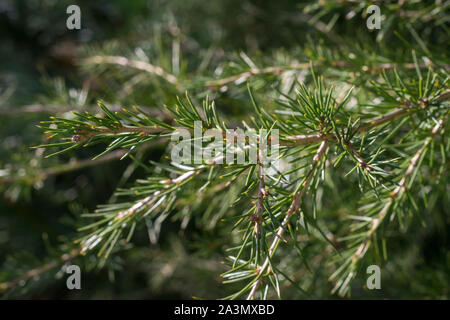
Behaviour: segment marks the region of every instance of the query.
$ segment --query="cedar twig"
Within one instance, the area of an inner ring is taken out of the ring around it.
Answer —
[[[93,56],[82,60],[89,64],[113,64],[130,67],[150,73],[158,76],[170,83],[179,86],[180,84],[177,78],[173,75],[165,71],[160,66],[155,66],[147,62],[129,59],[122,56]],[[261,68],[252,68],[248,71],[233,75],[226,78],[207,81],[203,84],[207,87],[220,87],[237,81],[241,83],[256,75],[267,74],[271,74],[278,75],[285,71],[292,70],[299,70],[311,68],[311,63],[293,63],[286,66],[272,66]],[[390,70],[395,68],[398,66],[402,68],[411,69],[417,68],[414,63],[404,63],[399,65],[391,63],[381,63],[381,64],[371,67],[366,66],[366,71],[373,71]],[[346,61],[335,61],[327,64],[331,67],[338,68],[345,68],[358,67],[355,65]],[[318,67],[327,65],[325,62],[313,63],[313,67]],[[418,67],[422,69],[430,66],[426,64],[419,64]],[[449,69],[450,66],[444,66],[445,69]]]
[[[375,127],[380,126],[394,120],[405,116],[411,113],[412,107],[400,108],[367,121],[360,126],[358,130],[359,134],[367,132]],[[114,129],[104,128],[94,128],[101,134],[132,133],[140,133],[144,135],[163,133],[167,133],[171,131],[163,127],[147,126],[139,126],[135,127],[122,125]],[[285,142],[281,141],[280,144],[289,144],[293,143],[299,145],[316,144],[325,141],[331,141],[336,140],[335,136],[331,134],[327,134],[315,133],[317,134],[295,135],[284,137]],[[435,101],[440,102],[448,101],[450,98],[450,92],[445,92],[438,97]],[[92,136],[97,135],[95,131],[88,133],[88,136]],[[222,131],[225,138],[226,136],[226,131]]]
[[[250,70],[221,79],[210,80],[205,82],[205,87],[221,87],[233,83],[243,83],[253,76],[267,74],[279,75],[286,71],[297,70],[304,70],[313,67],[320,67],[327,66],[338,69],[347,68],[355,68],[359,66],[346,61],[334,61],[329,63],[318,62],[310,64],[311,63],[295,63],[285,66],[272,66],[261,68],[251,68]],[[366,72],[378,72],[384,70],[391,70],[397,67],[408,69],[414,69],[417,67],[414,63],[395,64],[391,63],[383,63],[376,66],[368,67],[370,66],[363,66],[362,69]],[[431,66],[424,64],[417,65],[421,69],[429,68]],[[450,69],[450,65],[446,65],[443,69]]]
[[[258,195],[255,214],[251,217],[251,221],[255,221],[255,232],[260,238],[261,234],[261,225],[263,221],[262,213],[264,209],[264,198],[266,195],[264,180],[263,155],[261,148],[259,148],[258,153],[258,178],[259,182]]]
[[[87,58],[83,61],[89,64],[114,64],[123,66],[130,67],[150,73],[158,76],[170,83],[174,85],[179,85],[177,78],[173,75],[165,71],[165,70],[158,66],[153,65],[147,62],[137,60],[133,60],[126,58],[122,56],[94,56]]]
[[[433,140],[436,135],[443,127],[448,117],[448,112],[444,117],[439,120],[433,128],[430,135],[424,141],[422,146],[411,159],[410,163],[402,178],[395,189],[391,193],[387,201],[378,214],[376,218],[372,219],[372,225],[367,235],[363,241],[358,247],[351,257],[351,263],[350,268],[353,269],[356,264],[366,253],[370,246],[372,238],[385,218],[394,203],[395,199],[399,198],[406,190],[406,184],[409,177],[414,171],[419,162],[420,159],[428,146]],[[341,286],[340,293],[345,288],[355,274],[352,270]],[[336,287],[333,292],[338,289]]]
[[[153,199],[159,196],[163,193],[164,189],[166,189],[175,184],[181,183],[185,181],[196,174],[200,173],[203,166],[201,166],[194,170],[188,171],[182,175],[174,179],[168,179],[160,181],[163,185],[163,189],[157,191],[143,199],[136,202],[133,206],[128,209],[121,211],[115,216],[114,220],[120,220],[126,217],[133,216],[139,211],[146,207],[146,205],[150,203]]]
[[[324,156],[328,148],[329,144],[327,141],[322,141],[322,142],[315,155],[311,164],[311,170],[308,175],[306,179],[303,183],[302,187],[300,191],[294,195],[292,203],[287,212],[268,251],[271,258],[283,235],[290,218],[294,213],[298,211],[300,207],[301,201],[307,190],[317,168],[317,166]],[[256,280],[252,286],[252,288],[247,298],[249,300],[254,299],[256,292],[260,285],[262,281],[262,277],[269,265],[270,261],[268,256],[262,266],[258,269],[257,274]]]
[[[8,282],[0,283],[0,293],[16,286],[23,281],[26,281],[43,273],[52,269],[56,268],[56,267],[73,259],[78,256],[82,252],[78,249],[73,249],[68,253],[64,254],[58,259],[52,261],[44,265],[34,269],[28,271],[21,277]]]
[[[359,134],[367,132],[375,127],[377,127],[399,118],[403,117],[411,113],[412,107],[402,108],[396,109],[390,112],[369,120],[361,125],[358,130]],[[318,143],[322,141],[329,140],[335,140],[335,137],[331,135],[319,134],[312,134],[306,135],[291,136],[284,138],[287,140],[299,145],[313,144]],[[447,91],[435,99],[436,102],[442,102],[450,100],[450,91]]]

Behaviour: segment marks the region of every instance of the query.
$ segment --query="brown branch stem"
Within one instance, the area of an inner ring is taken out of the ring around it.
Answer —
[[[311,170],[303,184],[302,188],[298,193],[294,195],[292,203],[287,212],[268,251],[271,258],[283,235],[287,225],[293,213],[298,212],[302,199],[305,194],[312,179],[317,166],[324,156],[328,148],[329,144],[327,141],[322,141],[315,155],[311,164]],[[250,292],[247,298],[249,300],[254,299],[256,292],[262,281],[262,276],[268,267],[270,260],[268,256],[262,266],[258,269],[257,274],[257,279],[254,283]]]
[[[52,261],[44,265],[34,269],[27,271],[24,275],[19,278],[12,280],[12,281],[0,283],[0,293],[14,287],[21,283],[22,281],[26,281],[41,274],[54,268],[63,263],[67,262],[76,257],[80,254],[80,249],[73,249],[68,253],[64,254],[58,259]]]
[[[374,234],[386,216],[395,200],[401,196],[406,190],[406,183],[408,178],[414,171],[420,159],[428,146],[432,141],[438,132],[444,125],[448,117],[448,112],[433,128],[429,137],[426,138],[422,146],[415,154],[411,159],[410,163],[408,167],[398,185],[391,194],[387,202],[378,214],[376,218],[372,220],[372,225],[369,231],[368,235],[363,242],[357,249],[352,257],[352,264],[354,264],[364,256],[368,249],[372,238]]]
[[[87,58],[83,61],[89,64],[113,64],[130,67],[150,73],[158,76],[170,83],[176,85],[178,84],[177,78],[173,75],[165,71],[160,67],[156,66],[144,61],[134,60],[129,59],[122,56],[94,56]]]

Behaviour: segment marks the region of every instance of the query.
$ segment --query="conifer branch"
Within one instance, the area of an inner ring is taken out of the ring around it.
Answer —
[[[136,60],[132,60],[122,56],[93,56],[88,58],[83,61],[88,64],[111,64],[120,65],[125,67],[129,67],[133,68],[153,74],[158,76],[170,83],[174,85],[178,85],[178,81],[175,76],[163,70],[161,67],[153,65],[147,62]]]
[[[54,260],[39,267],[28,271],[22,276],[18,278],[11,281],[7,282],[0,283],[0,293],[12,288],[17,287],[20,283],[25,282],[44,273],[61,265],[77,257],[80,253],[80,249],[72,249],[69,253],[65,253],[58,259]]]
[[[372,298],[374,293],[360,287],[368,279],[361,267],[389,259],[389,268],[383,268],[383,288],[402,297],[448,297],[441,280],[446,274],[444,253],[442,229],[446,221],[446,179],[450,146],[447,136],[449,111],[449,58],[442,52],[448,41],[448,2],[366,1],[305,1],[293,8],[290,3],[277,3],[269,6],[253,3],[231,17],[227,0],[191,7],[175,2],[119,6],[124,12],[118,35],[98,14],[84,14],[83,23],[92,26],[96,35],[70,33],[62,44],[54,32],[46,32],[37,64],[50,72],[36,79],[36,64],[8,65],[0,80],[0,150],[0,189],[4,200],[0,222],[0,250],[7,258],[0,262],[0,294],[19,298],[36,297],[35,288],[41,290],[59,264],[78,263],[84,276],[95,268],[106,269],[110,278],[121,268],[131,272],[148,269],[146,285],[131,283],[125,287],[151,291],[154,298],[167,294],[163,287],[180,296],[224,294],[226,299],[329,298],[335,293],[349,297],[355,287],[356,298]],[[206,274],[186,263],[200,255],[204,266],[224,257],[223,283],[242,284],[218,288],[205,282]],[[33,4],[17,7],[9,0],[8,23],[14,26],[14,12],[33,12]],[[16,50],[17,35],[7,39],[2,58],[13,52],[21,62],[23,53]],[[45,137],[36,136],[35,120],[45,114],[52,116],[40,125]],[[93,167],[78,173],[75,185],[62,174]],[[90,287],[101,288],[104,277],[90,277]],[[101,167],[105,162],[128,158],[125,164]],[[416,283],[410,291],[399,291],[410,278]],[[368,5],[377,5],[381,11],[370,16]],[[179,278],[189,282],[189,290],[179,288]],[[110,199],[91,210],[94,199]],[[114,15],[118,8],[115,4],[104,13]],[[205,11],[221,14],[204,19]],[[26,147],[41,143],[35,153]],[[44,246],[36,240],[43,231]],[[385,297],[386,291],[378,291],[376,297]],[[327,280],[334,283],[329,294]],[[141,242],[148,236],[151,246]],[[84,287],[83,296],[92,294]],[[79,232],[73,239],[70,230]],[[71,41],[80,35],[83,41]],[[433,273],[423,272],[432,266]],[[295,32],[301,26],[306,32]]]
[[[395,199],[399,198],[406,190],[406,184],[409,177],[414,171],[419,161],[426,149],[440,129],[443,127],[448,117],[448,112],[447,115],[438,121],[438,122],[433,128],[429,137],[426,138],[422,146],[415,154],[412,158],[409,165],[398,185],[390,195],[387,202],[376,218],[372,220],[372,227],[371,227],[368,235],[361,245],[358,248],[352,258],[352,263],[356,263],[364,255],[368,248],[369,243],[373,236],[373,235],[381,224],[389,211]]]
[[[342,296],[347,291],[350,281],[356,274],[355,270],[358,263],[365,255],[369,248],[374,236],[385,219],[390,212],[395,201],[401,198],[403,194],[407,191],[407,182],[410,177],[417,169],[420,160],[439,131],[444,127],[449,115],[448,110],[445,115],[434,125],[428,137],[424,140],[422,145],[410,160],[407,168],[398,184],[393,191],[388,194],[388,197],[381,209],[374,217],[369,217],[371,225],[367,233],[364,238],[352,254],[348,259],[349,266],[347,267],[349,271],[344,279],[338,282],[332,291],[334,292],[339,289],[339,292]],[[330,279],[334,277],[333,275]]]
[[[397,68],[406,69],[410,69],[412,70],[416,68],[422,69],[426,69],[430,67],[430,65],[424,64],[405,63],[401,64],[386,63],[382,63],[372,66],[360,66],[347,61],[326,61],[328,62],[302,63],[296,63],[286,66],[272,66],[261,68],[251,68],[250,70],[221,79],[209,80],[205,82],[205,87],[222,87],[232,83],[243,83],[247,81],[252,77],[260,75],[271,75],[278,76],[284,72],[289,71],[302,70],[306,70],[312,67],[316,68],[323,67],[327,67],[339,69],[349,68],[348,69],[362,68],[365,72],[374,73],[386,70],[391,70]],[[450,70],[450,65],[446,65],[442,67],[447,70]]]

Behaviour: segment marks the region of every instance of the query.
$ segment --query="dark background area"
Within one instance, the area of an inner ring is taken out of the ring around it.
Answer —
[[[304,9],[322,2],[225,0],[221,1],[147,1],[141,0],[89,1],[1,0],[0,8],[0,282],[18,279],[26,272],[46,265],[64,252],[64,243],[76,237],[76,228],[82,225],[79,214],[94,211],[96,205],[110,201],[117,186],[125,186],[146,174],[145,168],[137,166],[130,160],[114,161],[78,170],[40,176],[48,170],[69,163],[75,159],[88,159],[103,147],[62,155],[57,158],[43,159],[42,151],[29,148],[43,142],[42,132],[37,125],[54,113],[63,113],[78,106],[77,101],[83,88],[89,88],[89,94],[82,106],[91,108],[97,99],[120,104],[135,104],[155,107],[175,101],[175,93],[169,89],[161,93],[150,84],[120,100],[112,95],[125,84],[114,80],[114,74],[100,71],[94,75],[79,60],[90,53],[101,52],[112,46],[117,53],[129,53],[139,47],[160,53],[160,61],[171,60],[164,53],[174,39],[181,39],[184,62],[179,73],[185,78],[200,69],[202,61],[209,51],[213,52],[210,66],[219,65],[223,59],[243,51],[262,59],[286,52],[301,59],[305,43],[321,43],[333,47],[343,34],[357,46],[373,46],[374,54],[390,46],[389,56],[394,60],[401,60],[408,48],[399,47],[393,29],[412,41],[413,37],[404,24],[393,20],[382,41],[377,41],[377,33],[359,33],[365,19],[358,10],[355,19],[346,19],[345,15],[356,5],[327,2],[321,7],[328,8],[316,19],[327,22],[337,13],[341,14],[331,30],[336,37],[325,36],[308,22],[318,11]],[[222,297],[233,290],[233,285],[223,285],[218,275],[226,269],[221,262],[228,239],[226,229],[203,230],[193,225],[180,232],[179,222],[168,222],[164,226],[158,244],[150,244],[145,227],[141,227],[129,248],[125,248],[112,257],[104,268],[98,269],[93,256],[77,258],[85,266],[81,291],[68,291],[65,286],[65,275],[58,267],[18,284],[3,297],[49,299],[97,298],[156,299],[202,297],[211,298]],[[433,226],[425,231],[418,226],[409,233],[396,235],[389,248],[398,253],[392,266],[395,271],[386,274],[385,283],[394,283],[379,293],[362,290],[364,278],[357,278],[353,298],[443,298],[448,295],[449,235],[445,220],[440,227]],[[425,19],[413,21],[416,31],[426,38],[436,56],[446,57],[448,51],[448,38],[434,30],[427,31]],[[242,93],[230,91],[221,96],[222,111],[237,117],[246,114],[247,107],[241,107]],[[66,30],[66,7],[75,3],[81,7],[81,30]],[[164,145],[141,151],[145,160],[158,160],[164,152]],[[329,294],[331,284],[320,283],[313,298],[336,298]],[[445,199],[437,199],[439,210],[445,211]],[[204,76],[211,76],[216,68],[205,68]],[[412,249],[404,251],[413,239]]]

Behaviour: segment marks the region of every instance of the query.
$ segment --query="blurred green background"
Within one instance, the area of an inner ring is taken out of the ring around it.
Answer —
[[[228,240],[226,229],[204,230],[189,225],[188,230],[180,231],[179,222],[165,222],[158,244],[150,244],[145,226],[141,227],[131,246],[115,254],[104,268],[98,269],[93,256],[77,258],[84,265],[81,291],[68,291],[65,286],[65,276],[58,266],[26,281],[20,279],[26,272],[50,264],[68,249],[64,244],[76,236],[76,227],[83,225],[79,215],[84,212],[92,212],[98,204],[109,202],[117,186],[125,186],[146,173],[145,169],[127,159],[120,161],[116,158],[91,167],[83,164],[75,169],[67,165],[78,159],[88,159],[101,149],[65,154],[57,158],[43,159],[43,150],[29,148],[44,142],[42,131],[36,126],[51,115],[63,115],[71,109],[95,109],[95,100],[100,99],[111,105],[128,106],[135,104],[158,109],[164,104],[171,104],[180,92],[173,88],[117,69],[109,70],[83,66],[79,60],[86,56],[112,52],[117,55],[139,55],[144,51],[153,57],[152,62],[165,67],[186,80],[193,74],[199,79],[213,76],[224,60],[244,52],[253,58],[283,61],[286,54],[301,59],[305,43],[322,43],[333,48],[333,43],[307,21],[321,8],[327,9],[316,20],[330,21],[336,12],[346,15],[356,4],[351,1],[273,1],[226,0],[220,1],[173,1],[117,0],[111,1],[1,0],[0,8],[0,282],[19,279],[2,297],[7,298],[71,299],[76,298],[135,298],[140,299],[189,298],[193,295],[204,298],[222,297],[233,291],[233,286],[223,286],[219,274],[227,269],[221,263]],[[396,253],[383,281],[383,292],[370,292],[362,289],[364,278],[357,278],[353,294],[354,298],[447,298],[450,257],[448,253],[449,234],[442,220],[442,228],[424,230],[417,227],[413,245],[406,251],[402,250],[412,240],[402,233],[389,245]],[[360,46],[375,44],[373,50],[382,50],[396,42],[393,29],[412,38],[403,25],[391,20],[392,28],[378,43],[374,33],[361,36],[359,29],[366,24],[358,11],[354,19],[339,18],[331,26],[338,42],[343,34]],[[238,118],[249,110],[244,93],[231,90],[221,95],[220,108],[226,114]],[[81,7],[81,30],[67,30],[66,25],[66,9],[72,3]],[[427,36],[438,54],[448,52],[448,40],[431,30]],[[329,294],[331,283],[318,282],[312,298],[335,298]],[[158,160],[164,151],[163,146],[142,150],[142,158]],[[181,45],[182,58],[174,69],[172,54]],[[414,23],[419,33],[426,32],[426,20],[417,19]],[[391,59],[402,59],[406,49],[390,50]],[[194,92],[200,92],[194,78],[189,88]],[[312,13],[309,17],[305,10],[309,5]],[[255,84],[258,90],[263,90],[264,85]]]

